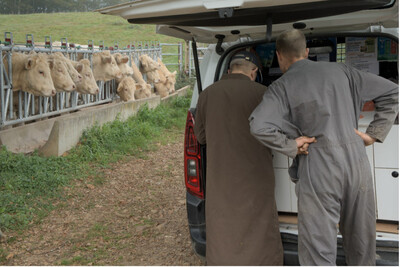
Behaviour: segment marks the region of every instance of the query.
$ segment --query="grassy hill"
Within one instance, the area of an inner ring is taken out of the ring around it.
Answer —
[[[62,40],[60,38],[67,38],[69,43],[87,44],[89,40],[93,40],[95,46],[103,39],[105,46],[113,46],[114,42],[118,41],[120,47],[126,46],[132,42],[137,41],[158,41],[168,43],[173,43],[182,42],[182,40],[162,35],[156,34],[155,25],[139,25],[129,24],[125,19],[116,16],[104,15],[94,12],[83,12],[81,13],[62,13],[40,14],[16,15],[0,15],[0,40],[4,42],[4,32],[13,32],[14,43],[20,43],[25,44],[26,40],[26,34],[33,34],[35,42],[45,42],[45,36],[51,36],[53,42]]]

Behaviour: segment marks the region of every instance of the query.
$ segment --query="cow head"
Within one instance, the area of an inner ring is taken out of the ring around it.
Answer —
[[[144,54],[139,57],[141,71],[144,73],[150,72],[156,70],[158,70],[160,67],[160,65],[150,57],[148,55]]]
[[[76,89],[76,86],[68,72],[67,67],[64,60],[57,56],[50,55],[49,57],[53,62],[53,66],[51,69],[51,75],[53,82],[54,86],[58,92],[70,92]]]
[[[94,77],[92,70],[90,66],[90,61],[87,59],[83,59],[78,62],[73,62],[73,64],[75,68],[79,73],[82,77],[82,81],[81,82],[77,84],[77,90],[79,93],[86,94],[90,94],[94,95],[99,93],[99,88]]]
[[[129,56],[125,56],[119,53],[115,53],[117,54],[113,54],[114,59],[115,59],[118,66],[122,74],[122,79],[127,76],[129,76],[133,75],[133,71],[134,72],[132,67],[128,65],[129,60]],[[117,79],[117,82],[120,82],[120,80],[118,81]]]
[[[55,87],[54,87],[50,71],[50,69],[54,67],[52,61],[48,59],[47,55],[41,54],[34,53],[27,55],[24,59],[25,76],[24,78],[25,80],[22,86],[22,90],[35,95],[36,96],[54,96],[56,93]]]
[[[56,52],[56,53],[52,54],[57,57],[61,60],[63,61],[72,80],[75,84],[76,85],[82,81],[82,77],[79,73],[79,70],[74,68],[74,67],[70,59],[66,57],[60,52]]]
[[[135,97],[135,99],[141,99],[151,97],[151,85],[149,84],[144,83],[140,84],[136,84],[136,89],[134,93]]]
[[[110,51],[102,51],[102,52],[94,54],[93,57],[93,72],[95,80],[97,81],[101,80],[102,81],[108,81],[114,79],[121,79],[122,77],[122,73],[118,66],[116,61],[114,57],[110,54]]]
[[[135,100],[134,91],[135,93],[136,88],[136,84],[132,77],[126,77],[122,79],[122,80],[119,84],[117,89],[117,93],[123,101],[126,101]]]

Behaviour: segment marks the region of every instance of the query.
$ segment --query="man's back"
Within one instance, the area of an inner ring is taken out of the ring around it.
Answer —
[[[261,145],[250,133],[248,121],[248,117],[261,100],[266,88],[242,74],[228,74],[201,93],[198,103],[195,120],[195,133],[199,142],[207,145],[206,198],[207,252],[207,265],[281,265],[283,257],[274,194],[275,184],[271,153],[269,149]]]
[[[358,71],[343,64],[324,62],[315,62],[307,60],[302,60],[293,64],[281,79],[277,81],[276,87],[280,88],[284,87],[287,96],[291,122],[297,126],[303,135],[311,136],[315,136],[319,142],[326,141],[332,143],[343,143],[352,142],[359,139],[354,131],[358,126],[358,120],[362,107],[364,103],[387,92],[387,87],[397,89],[394,84],[387,80],[376,75],[371,74]]]
[[[259,104],[266,89],[266,87],[251,81],[243,75],[239,74],[231,74],[226,76],[205,90],[202,94],[206,94],[206,102],[207,108],[205,114],[207,121],[206,135],[207,143],[210,147],[219,147],[223,148],[229,146],[233,146],[232,149],[239,150],[246,148],[238,146],[239,139],[250,143],[251,147],[262,147],[253,136],[249,132],[248,118],[254,108]]]
[[[318,142],[327,141],[337,143],[349,142],[358,137],[353,130],[357,127],[357,122],[362,103],[361,99],[353,99],[358,95],[353,95],[349,76],[343,65],[334,63],[322,62],[315,62],[307,60],[302,60],[293,64],[291,67],[278,82],[279,87],[284,86],[288,99],[291,116],[290,120],[298,127],[303,135],[316,137]]]

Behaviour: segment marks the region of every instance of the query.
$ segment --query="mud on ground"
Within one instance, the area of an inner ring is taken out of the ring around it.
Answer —
[[[156,144],[157,150],[146,153],[144,158],[133,158],[113,164],[112,169],[104,170],[105,180],[102,185],[93,185],[90,179],[83,181],[78,181],[73,188],[67,188],[69,199],[47,217],[39,225],[34,225],[24,232],[22,236],[15,233],[5,233],[8,241],[14,238],[13,242],[4,242],[0,244],[8,254],[6,265],[204,265],[203,261],[193,253],[188,230],[185,201],[185,188],[183,176],[183,133],[174,142],[163,144]]]

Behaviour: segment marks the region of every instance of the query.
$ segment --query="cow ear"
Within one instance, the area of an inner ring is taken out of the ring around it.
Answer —
[[[52,60],[48,60],[48,62],[50,69],[53,69],[54,65],[54,61]]]
[[[136,84],[136,90],[140,90],[142,87],[142,85]]]
[[[112,61],[112,60],[111,56],[104,56],[102,59],[103,63],[111,63]]]
[[[122,86],[118,86],[117,91],[118,92],[120,92],[121,91],[123,87]]]
[[[121,58],[120,54],[114,54],[113,56],[115,60],[117,63],[118,64],[122,63],[121,62]]]
[[[83,64],[79,63],[75,66],[75,69],[80,73],[83,69]]]
[[[32,58],[28,58],[26,62],[25,63],[25,69],[29,70],[30,69],[33,67],[34,62]]]
[[[128,63],[129,59],[127,56],[123,56],[125,57],[122,57],[121,61],[123,62],[121,63]]]
[[[177,71],[175,71],[171,74],[176,75]]]

